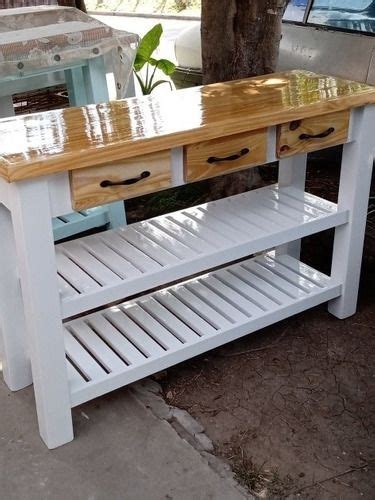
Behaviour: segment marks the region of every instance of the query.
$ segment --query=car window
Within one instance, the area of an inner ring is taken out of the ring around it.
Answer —
[[[303,22],[304,18],[305,11],[308,3],[308,0],[289,0],[284,16],[284,20],[291,21],[299,22]]]
[[[307,22],[310,23],[324,25],[347,30],[360,31],[370,33],[375,33],[375,0],[315,0],[312,5]]]

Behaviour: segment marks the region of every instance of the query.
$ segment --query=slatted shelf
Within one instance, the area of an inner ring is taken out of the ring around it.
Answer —
[[[348,216],[346,211],[338,211],[335,204],[307,193],[302,193],[292,188],[279,188],[275,185],[155,218],[128,226],[57,245],[56,254],[59,286],[64,319],[162,285],[250,255],[347,222]]]
[[[286,255],[276,257],[273,252],[241,262],[124,303],[66,322],[64,328],[68,373],[70,383],[72,407],[228,342],[292,315],[339,296],[341,292],[341,286],[329,277]]]

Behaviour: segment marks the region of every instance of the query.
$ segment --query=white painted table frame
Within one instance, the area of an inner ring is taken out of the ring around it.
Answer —
[[[68,380],[72,370],[66,361],[64,342],[73,342],[63,329],[63,321],[73,309],[64,304],[59,293],[56,261],[51,218],[72,211],[68,173],[10,183],[0,180],[0,232],[2,236],[0,256],[0,312],[2,336],[2,354],[4,379],[11,390],[18,390],[33,382],[34,386],[40,433],[48,448],[55,448],[73,439],[71,407],[220,345],[320,303],[329,301],[329,311],[339,318],[346,318],[355,312],[356,306],[368,201],[374,153],[373,131],[375,122],[375,105],[352,110],[348,143],[344,146],[338,205],[330,204],[326,210],[328,218],[319,219],[308,229],[296,223],[292,229],[280,232],[269,230],[266,236],[248,244],[248,254],[276,247],[275,255],[284,263],[282,267],[288,276],[296,265],[294,260],[299,258],[301,237],[332,227],[336,227],[331,279],[319,274],[313,276],[308,269],[305,276],[310,276],[305,285],[316,290],[302,299],[298,297],[284,306],[276,307],[262,315],[246,317],[236,309],[239,320],[221,330],[219,334],[202,336],[182,347],[171,349],[158,358],[150,358],[127,373],[117,372],[107,379],[103,378],[97,383],[92,382],[74,392]],[[304,195],[306,154],[280,160],[279,179],[280,189],[291,189],[295,200]],[[211,280],[224,295],[226,286],[214,272],[175,291],[174,294],[189,294],[189,288],[199,287],[202,281]],[[173,150],[173,182],[175,186],[183,184],[183,161],[182,148]],[[199,263],[212,262],[203,253],[200,259],[183,263],[178,268],[181,276],[188,276],[195,272]],[[101,291],[108,300],[124,297],[127,283]],[[269,131],[267,162],[275,161],[276,130],[273,126]],[[80,312],[96,307],[98,294],[93,293],[81,302]],[[236,245],[221,254],[228,262],[239,257]],[[155,282],[146,276],[139,286],[144,290],[150,289]],[[89,370],[94,380],[97,369],[90,360]],[[164,284],[175,276],[166,270]],[[225,310],[231,311],[231,301],[222,304]],[[137,302],[152,300],[153,295],[147,295]],[[70,331],[79,324],[73,321],[68,324]],[[254,206],[254,218],[263,210]],[[247,261],[246,266],[258,266],[257,262]],[[266,256],[261,265],[266,268],[269,263]],[[235,300],[239,303],[245,299],[237,294]],[[73,383],[79,378],[76,373]]]

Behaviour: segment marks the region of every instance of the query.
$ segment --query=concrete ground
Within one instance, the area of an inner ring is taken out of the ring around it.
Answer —
[[[8,500],[33,499],[110,500],[239,500],[245,498],[229,479],[222,477],[209,466],[207,460],[186,441],[182,439],[168,422],[155,416],[131,391],[124,389],[98,399],[73,410],[74,426],[76,437],[74,441],[56,450],[49,451],[39,438],[32,387],[12,394],[1,381],[0,383],[0,498]]]

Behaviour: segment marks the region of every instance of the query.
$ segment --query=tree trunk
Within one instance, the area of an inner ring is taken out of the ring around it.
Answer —
[[[87,12],[84,0],[58,0],[58,5],[63,6],[74,7],[84,12]]]
[[[202,44],[203,78],[204,83],[220,82],[269,73],[275,71],[281,37],[281,21],[288,0],[222,0],[218,2],[210,0],[202,0]]]
[[[275,72],[281,37],[281,22],[288,0],[221,0],[220,2],[212,0],[202,0],[202,22],[201,26],[202,42],[203,80],[206,84],[233,80]],[[213,199],[233,195],[263,185],[258,168],[252,168],[248,170],[240,171],[230,177],[226,176],[211,180],[209,189]]]

